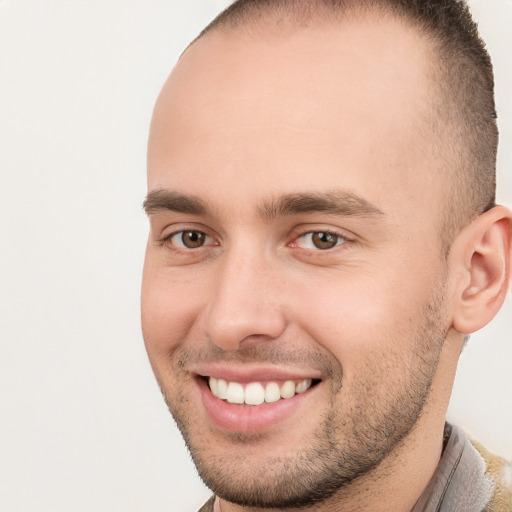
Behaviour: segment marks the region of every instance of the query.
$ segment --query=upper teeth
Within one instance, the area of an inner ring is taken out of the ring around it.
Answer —
[[[227,382],[226,380],[209,377],[209,385],[213,395],[230,403],[236,404],[259,405],[265,402],[269,403],[274,402],[282,398],[291,398],[297,393],[301,393],[307,390],[312,384],[312,379],[307,379],[296,381],[289,380],[280,385],[276,382],[269,382],[265,384],[257,382],[253,382],[243,385],[237,382]]]

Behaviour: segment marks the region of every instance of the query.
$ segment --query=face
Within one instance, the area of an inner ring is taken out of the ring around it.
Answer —
[[[153,370],[203,479],[218,495],[238,504],[284,508],[312,503],[328,498],[358,477],[363,478],[391,454],[429,412],[431,389],[448,326],[444,297],[445,273],[439,234],[439,217],[442,210],[442,186],[428,133],[429,60],[415,33],[391,21],[356,26],[309,28],[283,36],[270,34],[263,41],[253,36],[216,33],[195,43],[183,56],[161,93],[155,111],[149,143],[147,208],[151,225],[145,263],[142,296],[143,333]]]

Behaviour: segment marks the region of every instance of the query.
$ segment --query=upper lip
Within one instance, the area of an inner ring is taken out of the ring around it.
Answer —
[[[219,379],[223,379],[230,382],[246,383],[253,382],[278,381],[312,379],[321,379],[321,373],[317,370],[298,370],[273,367],[230,366],[212,365],[198,368],[195,373],[202,377],[213,377]]]

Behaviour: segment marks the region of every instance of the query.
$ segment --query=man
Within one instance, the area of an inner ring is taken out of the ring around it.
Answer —
[[[152,120],[148,156],[148,195],[144,204],[151,224],[142,289],[142,325],[149,357],[161,389],[203,480],[215,493],[203,511],[307,510],[324,511],[451,511],[512,510],[509,466],[444,421],[458,358],[468,335],[487,324],[500,309],[509,287],[511,212],[494,204],[494,175],[497,138],[491,63],[465,5],[455,0],[416,1],[240,0],[216,19],[185,52],[161,91]]]

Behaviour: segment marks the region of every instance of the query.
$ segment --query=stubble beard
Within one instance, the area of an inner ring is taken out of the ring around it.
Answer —
[[[414,336],[415,342],[408,364],[404,368],[399,349],[382,369],[380,360],[368,360],[356,396],[344,397],[343,372],[339,361],[332,356],[322,358],[323,374],[329,376],[331,397],[329,410],[318,420],[318,429],[304,439],[304,444],[291,455],[276,456],[269,453],[264,462],[251,462],[251,452],[257,453],[260,460],[265,447],[265,434],[250,434],[234,433],[229,438],[234,449],[225,454],[213,454],[208,444],[212,440],[203,442],[200,425],[194,425],[194,415],[190,410],[184,384],[170,393],[160,384],[168,406],[184,438],[192,458],[203,481],[216,495],[229,502],[248,507],[285,509],[294,508],[305,508],[330,499],[355,480],[369,474],[401,444],[417,423],[428,399],[447,331],[443,310],[443,296],[439,291],[425,307]],[[283,362],[287,359],[307,360],[308,354],[296,355],[271,353],[257,348],[239,353],[240,357],[247,360]],[[186,382],[187,362],[205,358],[203,353],[182,352],[173,367],[177,374],[176,382]],[[394,369],[396,382],[389,393],[378,392],[389,381]],[[339,403],[350,402],[351,406],[341,411],[335,408],[335,404],[340,395]],[[231,353],[226,359],[237,357]]]

